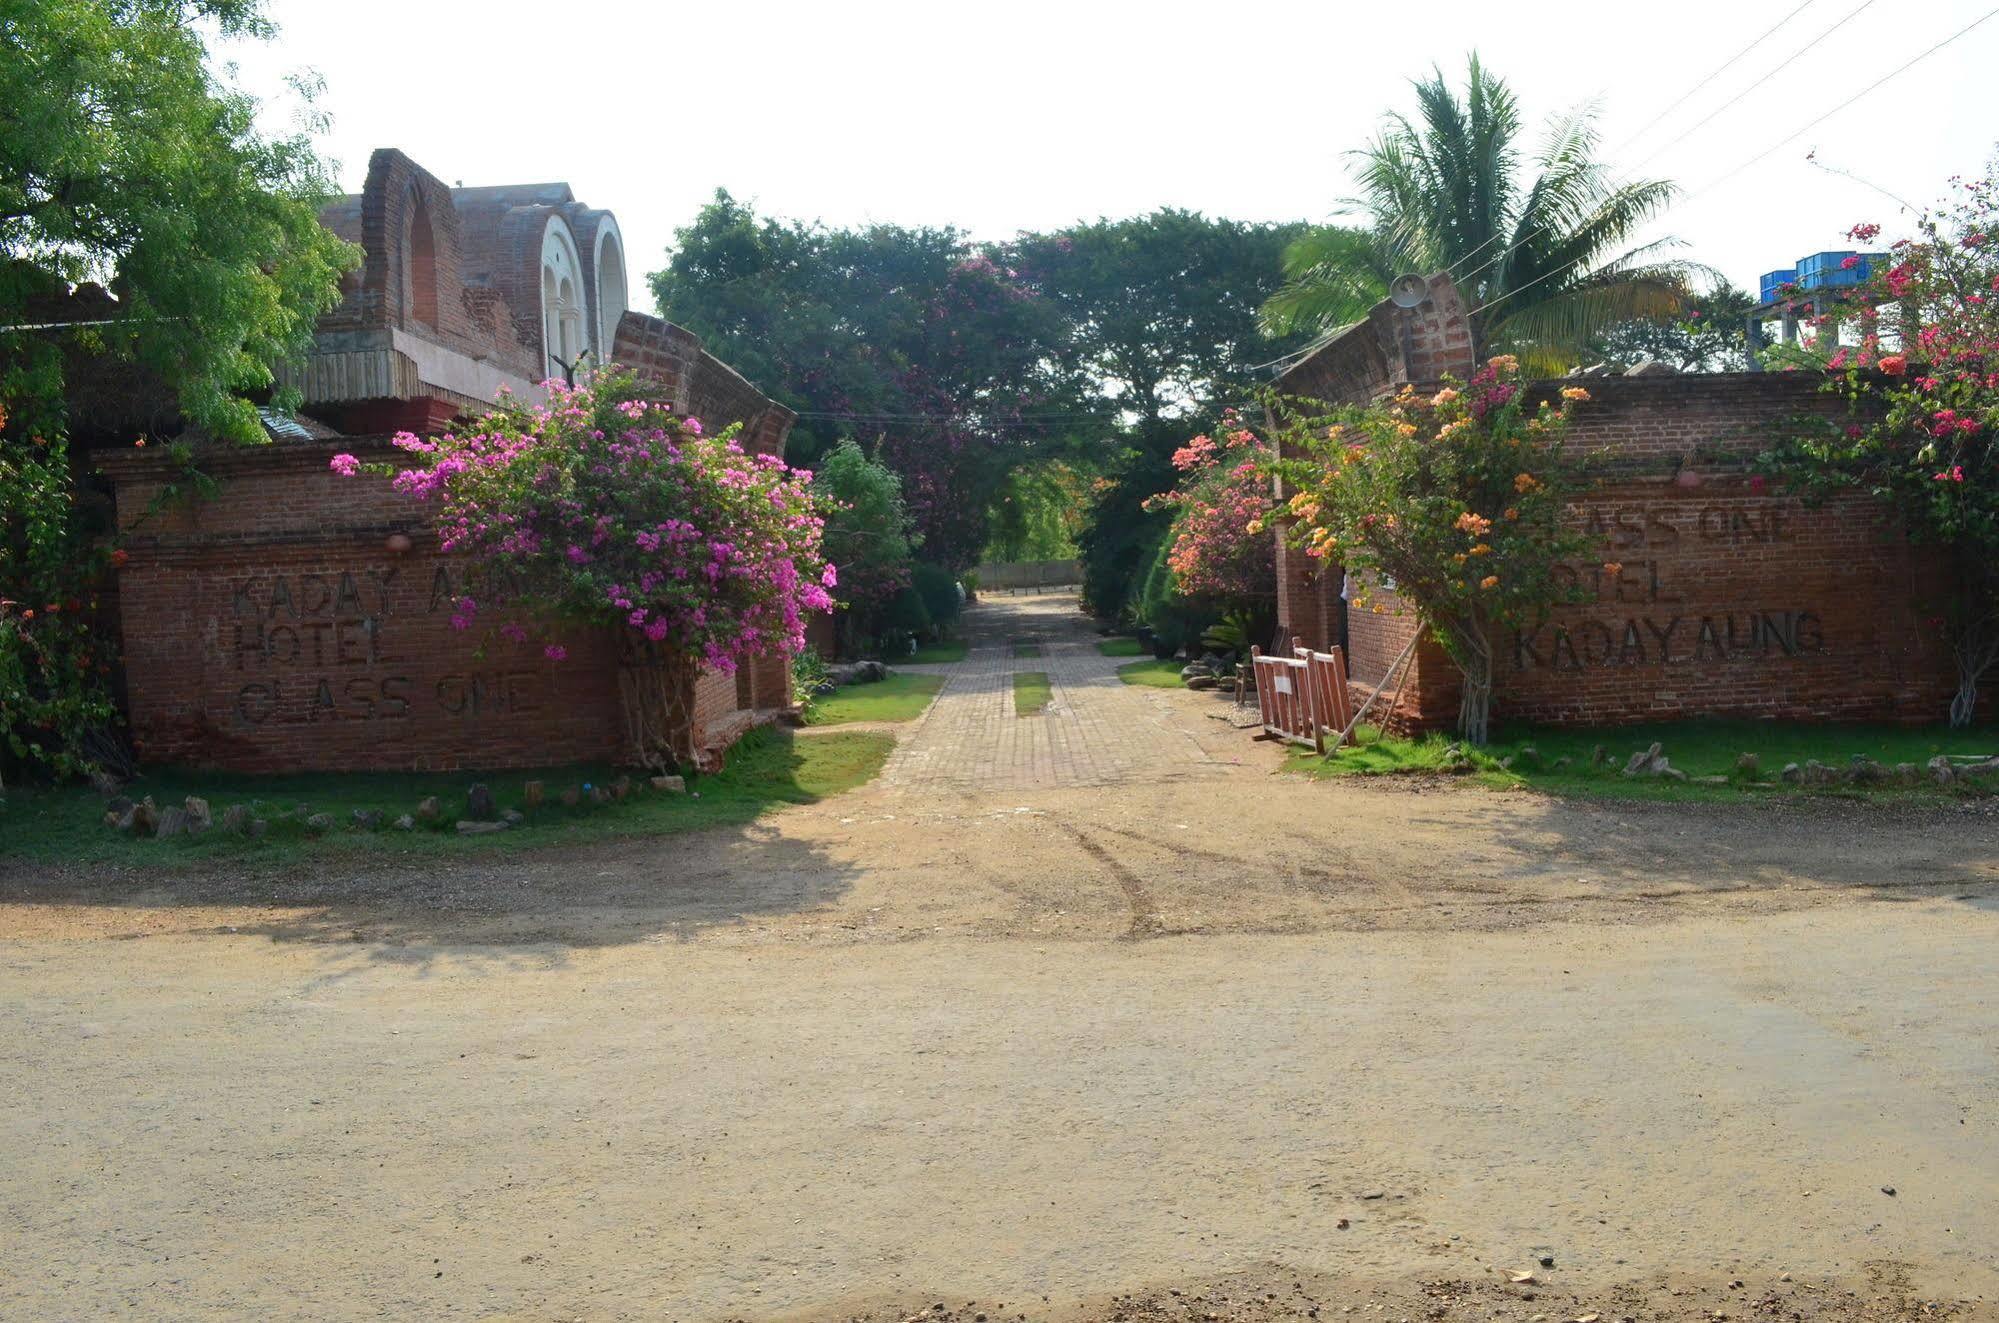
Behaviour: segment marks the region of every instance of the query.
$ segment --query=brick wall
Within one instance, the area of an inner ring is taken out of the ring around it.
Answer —
[[[1771,493],[1753,473],[1753,455],[1782,433],[1786,418],[1839,406],[1801,373],[1588,378],[1592,398],[1573,412],[1570,445],[1597,458],[1600,480],[1570,517],[1601,539],[1600,557],[1565,568],[1589,595],[1586,604],[1561,609],[1543,628],[1495,635],[1494,719],[1551,723],[1610,724],[1704,716],[1801,720],[1935,721],[1944,712],[1955,681],[1950,659],[1935,625],[1945,585],[1938,555],[1912,546],[1881,505],[1856,495],[1813,508]],[[1448,317],[1415,319],[1428,347],[1388,354],[1372,317],[1287,374],[1283,388],[1329,401],[1374,399],[1407,380],[1431,390],[1434,378],[1399,375],[1455,348]],[[1345,637],[1353,682],[1366,692],[1382,682],[1417,626],[1392,593],[1376,592],[1381,611],[1349,611]],[[1433,640],[1420,644],[1391,728],[1443,728],[1455,720],[1459,686],[1456,669]],[[1280,559],[1280,616],[1317,645],[1338,641],[1324,595],[1339,574],[1284,573]],[[1565,383],[1542,383],[1529,392],[1552,392]]]
[[[505,768],[624,758],[617,639],[610,633],[564,637],[568,658],[551,663],[536,643],[516,644],[451,627],[452,604],[461,594],[499,606],[509,590],[466,559],[437,552],[428,510],[378,477],[341,478],[326,468],[331,453],[344,448],[371,462],[399,455],[380,439],[343,438],[335,442],[217,450],[200,461],[223,485],[211,500],[147,511],[174,468],[166,457],[128,450],[105,458],[130,559],[119,575],[118,594],[131,729],[143,760],[250,771]],[[696,744],[717,756],[752,723],[731,676],[708,674],[695,683]],[[754,659],[751,674],[762,684],[783,659]],[[388,543],[398,533],[412,540],[400,555]]]

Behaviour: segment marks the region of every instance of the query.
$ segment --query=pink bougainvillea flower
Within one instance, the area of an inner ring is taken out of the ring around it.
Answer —
[[[550,643],[544,647],[544,655],[548,660],[559,662],[565,660],[568,654],[566,648],[560,644]]]
[[[333,455],[329,462],[329,468],[334,472],[343,476],[352,476],[358,472],[360,467],[360,462],[353,454],[344,452]]]

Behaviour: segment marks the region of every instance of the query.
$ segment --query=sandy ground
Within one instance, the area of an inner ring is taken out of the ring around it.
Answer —
[[[873,788],[726,832],[465,869],[172,878],[0,871],[0,1315],[8,1318],[1001,1319],[1705,1319],[1999,1316],[1999,820],[1975,811],[1564,804],[1461,787],[1365,788],[1274,776],[1275,753],[1226,728],[1197,695],[1171,695],[1187,728],[1226,766],[1203,780],[978,796]]]

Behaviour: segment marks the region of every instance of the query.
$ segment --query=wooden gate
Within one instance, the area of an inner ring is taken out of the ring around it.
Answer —
[[[1258,647],[1250,651],[1261,724],[1266,735],[1310,746],[1323,755],[1328,731],[1337,739],[1352,719],[1343,652],[1337,647],[1327,654],[1299,647],[1294,639],[1294,657],[1265,656]]]
[[[1306,663],[1308,692],[1320,734],[1314,746],[1324,753],[1324,736],[1329,733],[1336,741],[1352,722],[1354,713],[1347,682],[1347,672],[1343,650],[1336,645],[1328,652],[1319,652],[1297,646],[1294,640],[1294,653]]]

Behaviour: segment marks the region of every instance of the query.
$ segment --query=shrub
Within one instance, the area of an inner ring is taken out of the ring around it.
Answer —
[[[1301,457],[1275,466],[1295,491],[1288,507],[1291,539],[1307,553],[1361,575],[1355,605],[1381,610],[1372,586],[1390,579],[1396,597],[1412,606],[1464,676],[1458,730],[1475,744],[1488,739],[1494,625],[1538,625],[1558,602],[1580,600],[1583,577],[1563,574],[1564,563],[1593,557],[1599,544],[1565,521],[1568,505],[1584,488],[1582,467],[1564,448],[1568,407],[1589,397],[1582,387],[1571,387],[1532,410],[1524,408],[1516,359],[1500,355],[1463,385],[1448,379],[1435,396],[1423,397],[1407,386],[1395,399],[1314,416],[1301,402],[1284,403],[1286,450]]]
[[[917,563],[911,572],[913,590],[921,602],[928,617],[930,629],[941,635],[948,635],[961,614],[963,598],[957,578],[945,567],[927,563]]]
[[[849,647],[873,638],[882,626],[885,610],[910,583],[913,537],[900,477],[849,439],[840,442],[822,458],[812,481],[826,520],[823,541],[825,556],[839,566],[839,593],[845,612],[841,627]]]
[[[508,602],[456,599],[452,624],[466,630],[482,619],[518,643],[538,634],[550,661],[566,658],[565,632],[579,627],[621,630],[634,663],[621,671],[627,713],[646,761],[693,762],[689,703],[697,665],[731,673],[742,656],[804,646],[804,613],[829,607],[836,574],[820,548],[822,523],[806,471],[792,471],[776,456],[750,456],[733,438],[735,428],[708,438],[695,418],[678,419],[629,372],[610,369],[580,388],[550,381],[545,405],[507,404],[459,431],[430,440],[399,433],[395,444],[418,459],[417,466],[393,475],[396,488],[439,503],[440,547],[479,560],[495,582],[515,585]],[[364,466],[344,453],[332,459],[334,470],[352,476]]]

